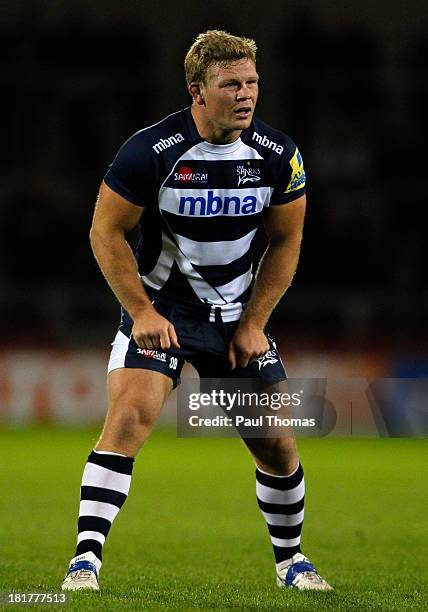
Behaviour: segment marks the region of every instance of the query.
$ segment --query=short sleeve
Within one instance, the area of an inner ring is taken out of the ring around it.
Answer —
[[[157,174],[151,150],[144,142],[144,138],[142,133],[137,133],[122,145],[113,161],[110,165],[104,179],[105,183],[114,191],[133,204],[144,207],[148,206],[153,200]]]
[[[278,169],[278,176],[275,182],[274,189],[270,203],[272,205],[279,205],[288,203],[300,197],[305,194],[306,177],[302,157],[296,145],[293,142],[291,147],[285,149],[282,161]],[[287,154],[287,150],[291,149],[291,156]]]

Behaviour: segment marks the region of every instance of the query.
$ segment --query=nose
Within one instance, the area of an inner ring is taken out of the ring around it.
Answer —
[[[243,83],[239,89],[237,91],[237,100],[247,99],[251,98],[251,92],[247,84]]]

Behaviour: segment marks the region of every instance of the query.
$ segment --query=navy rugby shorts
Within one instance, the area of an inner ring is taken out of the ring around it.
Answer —
[[[253,361],[244,368],[231,369],[228,359],[228,345],[240,321],[222,322],[220,313],[214,322],[209,321],[210,307],[203,305],[195,309],[193,305],[173,303],[162,297],[156,297],[153,302],[156,310],[173,324],[180,344],[180,349],[157,350],[141,349],[135,342],[131,333],[133,322],[127,311],[123,310],[119,329],[113,342],[108,368],[108,373],[118,368],[140,368],[159,372],[171,378],[175,388],[180,382],[180,376],[185,360],[193,365],[201,378],[245,378],[258,379],[263,387],[287,379],[286,373],[272,336],[266,334],[271,348],[263,357]]]

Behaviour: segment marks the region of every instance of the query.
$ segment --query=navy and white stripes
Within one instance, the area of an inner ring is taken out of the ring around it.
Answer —
[[[94,450],[90,454],[83,473],[81,489],[76,556],[91,551],[102,561],[102,548],[112,523],[126,499],[129,492],[134,459],[115,453]]]
[[[304,512],[304,502],[305,488],[303,470],[300,464],[297,469],[291,476],[274,476],[256,468],[256,489],[258,504],[267,524],[274,551],[276,563],[289,559],[296,553],[300,551],[300,541]]]
[[[145,208],[144,221],[140,223],[141,236],[135,253],[144,285],[180,301],[188,299],[217,307],[226,313],[230,321],[237,321],[247,300],[254,275],[253,256],[256,232],[263,227],[262,216],[267,207],[291,202],[304,194],[305,177],[301,157],[294,142],[287,136],[255,118],[249,128],[234,142],[220,145],[204,141],[197,131],[190,107],[132,135],[120,149],[104,178],[106,185],[131,203]],[[232,311],[228,310],[230,303],[241,307]]]

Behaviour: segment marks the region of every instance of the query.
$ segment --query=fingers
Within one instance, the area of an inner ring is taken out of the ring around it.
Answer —
[[[156,336],[150,336],[143,334],[132,334],[135,341],[139,348],[144,349],[154,350],[160,346],[159,336],[155,337]]]
[[[266,354],[270,349],[269,345],[267,348],[262,351],[255,354],[250,358],[250,362],[253,361],[257,360],[265,356]]]
[[[248,363],[250,363],[259,359],[263,358],[270,349],[270,347],[268,344],[266,348],[265,348],[260,352],[258,352],[250,356],[249,359]]]
[[[262,358],[270,349],[269,343],[267,341],[262,350],[250,350],[238,347],[231,345],[233,352],[235,360],[233,369],[236,367],[242,368],[246,368],[249,364],[258,359]],[[229,362],[230,360],[230,349],[229,351]]]
[[[166,350],[170,348],[171,346],[170,337],[167,330],[162,330],[159,337],[160,339],[160,347],[161,349]]]
[[[171,348],[179,349],[180,345],[178,341],[174,326],[169,323],[163,328],[161,328],[157,331],[151,334],[138,332],[133,330],[132,334],[135,341],[139,348],[154,350],[158,349],[167,350]]]
[[[241,351],[238,361],[238,367],[243,368],[247,367],[250,362],[251,360],[252,362],[252,355],[248,353],[242,352]]]
[[[156,343],[152,338],[148,338],[145,342],[145,348],[150,349],[155,349],[157,348]]]
[[[236,367],[236,356],[235,349],[233,345],[234,344],[229,344],[228,357],[229,362],[231,366],[231,370],[234,370]]]
[[[176,334],[175,329],[173,324],[170,324],[168,328],[168,332],[170,341],[173,348],[180,348],[180,344],[178,343],[178,339]]]

